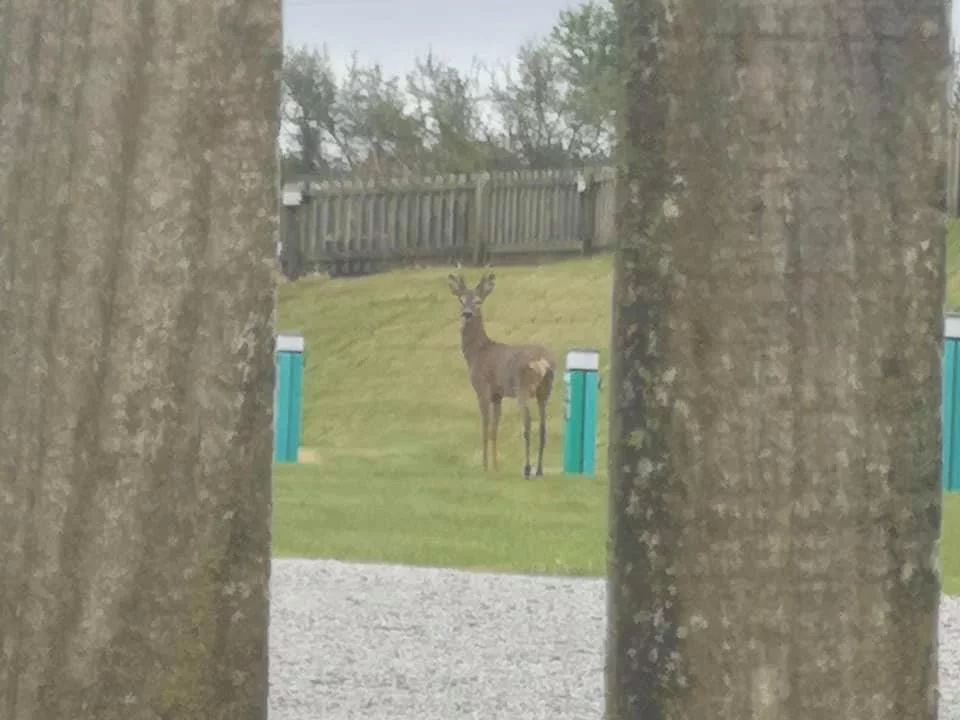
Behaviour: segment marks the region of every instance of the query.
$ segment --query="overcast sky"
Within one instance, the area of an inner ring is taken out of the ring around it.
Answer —
[[[489,64],[511,59],[524,41],[548,33],[561,9],[579,5],[579,0],[283,0],[285,45],[320,47],[326,44],[335,63],[341,67],[355,50],[364,62],[380,61],[389,74],[404,74],[412,68],[415,57],[424,55],[430,49],[447,61],[464,70],[469,69],[473,56]],[[953,12],[955,27],[960,17],[960,1],[955,0]]]
[[[380,61],[389,74],[403,74],[412,69],[415,58],[424,55],[431,49],[443,59],[464,70],[468,69],[474,56],[487,63],[511,59],[524,41],[550,32],[560,10],[579,5],[578,0],[284,0],[284,41],[286,45],[320,47],[326,44],[333,60],[338,64],[346,62],[354,50],[366,62]]]

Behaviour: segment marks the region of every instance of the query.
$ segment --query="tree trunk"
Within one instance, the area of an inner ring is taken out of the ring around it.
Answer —
[[[944,2],[746,0],[742,2],[618,0],[626,63],[618,234],[624,240],[616,259],[612,361],[611,522],[607,718],[614,720],[701,718],[795,720],[909,720],[936,717],[940,430],[940,365],[944,279],[944,217],[932,207],[942,192],[949,23]]]
[[[274,270],[278,202],[276,148],[281,50],[279,3],[274,0],[82,0],[67,2],[0,3],[0,536],[0,717],[9,720],[257,719],[266,717]]]

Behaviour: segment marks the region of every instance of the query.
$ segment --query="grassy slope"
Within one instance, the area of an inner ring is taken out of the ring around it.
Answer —
[[[317,451],[318,464],[277,469],[275,542],[278,553],[551,572],[599,574],[603,571],[606,488],[601,479],[572,479],[559,476],[562,453],[562,378],[557,379],[549,413],[545,480],[520,482],[521,449],[519,417],[514,402],[505,401],[499,441],[501,467],[494,479],[480,473],[480,421],[459,348],[457,305],[445,284],[446,270],[430,269],[398,272],[354,280],[309,279],[283,287],[278,313],[282,330],[303,330],[308,342],[303,444]],[[497,271],[498,287],[484,307],[488,333],[506,341],[542,341],[554,350],[561,365],[564,349],[579,345],[601,349],[602,373],[606,374],[612,260],[605,257],[536,268],[504,268]],[[605,466],[605,435],[598,438],[598,466]],[[601,427],[605,430],[607,407],[602,403]],[[476,282],[480,273],[468,273],[468,282]]]
[[[500,441],[501,471],[493,478],[480,473],[479,419],[458,346],[457,306],[445,286],[445,269],[425,269],[350,280],[314,278],[283,286],[279,301],[279,330],[304,332],[308,342],[303,445],[317,452],[317,463],[277,467],[275,477],[274,551],[281,556],[310,556],[534,572],[598,575],[604,573],[606,478],[567,478],[560,475],[562,379],[558,378],[551,406],[545,480],[520,482],[521,448],[515,404],[505,401]],[[541,341],[554,349],[559,363],[566,348],[583,345],[601,350],[601,376],[608,377],[611,259],[604,257],[529,268],[499,268],[498,287],[485,306],[489,334],[500,339]],[[946,589],[960,593],[960,497],[946,498],[942,565]],[[955,226],[949,244],[948,308],[960,307],[960,226]],[[598,441],[598,467],[605,467],[607,399],[603,393]]]
[[[947,253],[946,311],[954,312],[960,311],[960,221],[948,222]]]

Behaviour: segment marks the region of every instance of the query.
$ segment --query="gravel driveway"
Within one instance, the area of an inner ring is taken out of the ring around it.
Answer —
[[[461,719],[588,720],[602,718],[605,594],[602,580],[533,577],[311,560],[274,560],[272,592],[270,720],[457,720]],[[945,597],[941,607],[941,720],[960,720],[960,599]]]

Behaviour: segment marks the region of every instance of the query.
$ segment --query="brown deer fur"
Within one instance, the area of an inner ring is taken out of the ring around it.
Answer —
[[[521,415],[525,453],[523,474],[526,479],[531,475],[530,452],[531,413],[528,402],[535,401],[539,412],[539,447],[537,459],[536,476],[543,476],[543,457],[546,435],[546,407],[551,394],[555,371],[555,361],[547,349],[538,345],[509,345],[492,340],[486,333],[480,307],[495,287],[495,276],[491,273],[484,276],[474,289],[468,289],[461,275],[449,275],[448,282],[451,291],[460,301],[461,351],[467,363],[470,380],[477,397],[482,422],[483,468],[488,469],[488,442],[491,447],[493,468],[498,469],[497,436],[501,413],[501,405],[503,397],[516,398]]]

